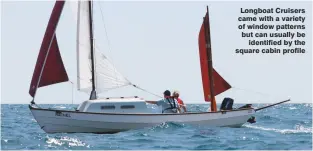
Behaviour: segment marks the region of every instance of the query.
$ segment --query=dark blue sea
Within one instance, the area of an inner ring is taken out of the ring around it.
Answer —
[[[46,150],[63,150],[67,149],[76,150],[129,150],[127,149],[141,150],[233,150],[237,149],[242,150],[283,150],[287,149],[296,150],[312,150],[312,104],[285,104],[276,106],[262,110],[256,113],[256,118],[257,122],[253,124],[245,124],[242,128],[213,127],[201,128],[196,126],[192,127],[191,126],[174,123],[162,123],[154,127],[127,131],[114,134],[90,134],[80,133],[68,134],[64,133],[56,134],[46,134],[38,125],[34,119],[29,109],[27,104],[15,105],[5,104],[1,106],[1,149]],[[194,111],[205,111],[209,105],[199,104],[189,104],[188,109]],[[50,107],[71,110],[78,105],[40,105],[43,107]],[[260,107],[267,104],[255,104],[252,106]]]

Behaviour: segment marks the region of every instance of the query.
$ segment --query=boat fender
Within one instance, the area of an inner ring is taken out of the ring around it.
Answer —
[[[252,116],[246,121],[248,122],[252,124],[252,123],[256,123],[255,117],[253,116]]]

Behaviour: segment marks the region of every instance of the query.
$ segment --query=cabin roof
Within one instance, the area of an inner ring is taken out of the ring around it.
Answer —
[[[99,98],[95,100],[88,100],[86,101],[94,103],[107,102],[144,102],[146,101],[142,98],[136,97],[108,97],[106,98]]]

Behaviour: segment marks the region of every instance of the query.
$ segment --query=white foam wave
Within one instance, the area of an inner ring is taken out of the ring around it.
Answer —
[[[83,142],[77,139],[68,137],[61,137],[60,139],[54,138],[50,138],[48,137],[46,142],[50,145],[54,144],[57,145],[62,146],[60,145],[68,144],[70,146],[84,146],[88,147],[89,149],[89,145],[86,146],[87,145]]]
[[[312,135],[312,128],[306,128],[302,126],[299,126],[299,125],[295,127],[297,128],[293,129],[283,129],[267,128],[258,126],[250,125],[245,125],[245,127],[256,129],[268,131],[272,131],[284,134],[297,133],[311,133]]]
[[[294,110],[298,108],[295,107],[289,107],[290,110]]]
[[[77,139],[68,137],[63,137],[59,140],[63,141],[67,141],[69,144],[69,146],[83,146],[87,145],[83,142]]]
[[[312,103],[307,103],[309,104],[304,104],[305,107],[311,107],[312,108],[313,107]]]
[[[60,146],[64,144],[64,143],[57,139],[53,138],[48,138],[46,142],[49,144],[53,144],[58,145]]]

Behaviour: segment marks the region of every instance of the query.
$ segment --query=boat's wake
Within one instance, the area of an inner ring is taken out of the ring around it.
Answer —
[[[47,136],[46,139],[47,147],[64,146],[73,147],[78,146],[90,148],[88,147],[90,146],[85,143],[75,138],[71,138],[66,136],[64,137],[51,137]]]
[[[267,131],[271,131],[280,133],[285,134],[300,133],[311,133],[312,135],[312,128],[305,128],[305,127],[301,125],[298,125],[294,128],[296,129],[284,129],[268,128],[259,126],[251,125],[244,125],[244,127],[255,129]]]
[[[172,122],[165,122],[163,123],[162,123],[158,125],[154,126],[149,129],[154,130],[158,130],[165,129],[169,129],[173,128],[174,129],[178,128],[182,128],[186,126],[183,124],[176,123]]]

